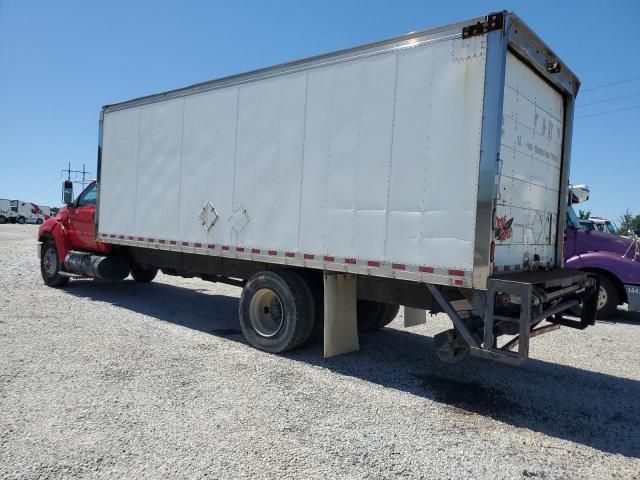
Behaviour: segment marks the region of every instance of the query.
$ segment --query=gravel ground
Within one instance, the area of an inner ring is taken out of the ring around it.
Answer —
[[[361,337],[361,351],[324,361],[319,345],[284,355],[265,354],[248,346],[240,333],[237,315],[239,288],[159,275],[154,284],[140,285],[128,280],[114,285],[79,279],[60,291],[42,285],[35,248],[36,226],[0,225],[0,478],[390,478],[640,478],[640,315],[620,311],[616,318],[581,332],[566,328],[531,341],[531,360],[520,368],[472,358],[455,365],[441,364],[433,354],[431,336],[450,326],[442,315],[431,318],[429,324],[402,330],[402,312],[389,328]]]

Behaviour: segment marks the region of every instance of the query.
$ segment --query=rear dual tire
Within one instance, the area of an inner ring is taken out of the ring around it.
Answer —
[[[158,268],[150,266],[138,264],[133,264],[130,269],[130,273],[135,282],[142,283],[147,283],[153,281],[156,276],[158,272]]]
[[[239,314],[241,327],[245,337],[252,346],[271,353],[282,353],[303,345],[309,340],[318,315],[314,296],[306,281],[294,271],[266,271],[258,273],[251,277],[245,285],[240,299]]]
[[[361,333],[382,328],[392,322],[398,314],[399,309],[399,305],[383,303],[366,300],[357,300],[357,312],[358,332]]]
[[[256,348],[273,353],[282,353],[304,345],[312,338],[321,338],[323,327],[323,292],[322,283],[312,275],[289,270],[265,271],[256,274],[247,281],[241,295],[239,309],[240,324],[245,337],[250,344]],[[358,329],[360,333],[381,328],[390,323],[397,315],[400,306],[372,301],[358,300],[357,305],[357,315]]]

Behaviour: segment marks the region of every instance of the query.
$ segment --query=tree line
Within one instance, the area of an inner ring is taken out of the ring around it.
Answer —
[[[619,218],[617,222],[620,234],[626,236],[634,234],[636,235],[640,235],[640,214],[634,216],[628,208]]]

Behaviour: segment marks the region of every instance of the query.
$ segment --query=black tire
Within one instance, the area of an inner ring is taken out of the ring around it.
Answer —
[[[600,290],[598,298],[598,303],[597,318],[606,319],[613,315],[617,310],[619,302],[619,296],[617,288],[609,278],[601,275],[599,278],[600,282]]]
[[[20,224],[24,224],[26,220],[25,217],[20,216],[20,217],[17,218],[17,223]]]
[[[323,342],[324,326],[324,284],[322,272],[305,269],[302,270],[296,271],[304,280],[307,284],[313,296],[315,309],[315,319],[309,341],[313,343]]]
[[[358,332],[362,333],[373,330],[382,328],[390,323],[396,316],[399,310],[399,305],[389,304],[366,300],[357,300],[357,314]]]
[[[291,350],[306,343],[310,336],[317,316],[313,293],[305,281],[296,272],[284,271],[266,271],[260,272],[251,277],[245,285],[241,297],[239,307],[240,324],[245,337],[250,344],[256,348],[273,353],[280,353]]]
[[[613,282],[608,277],[601,275],[599,275],[600,288],[597,305],[598,306],[596,318],[599,319],[606,319],[612,316],[617,310],[619,303],[619,295],[618,290]],[[582,312],[581,306],[573,308],[573,313],[577,316],[581,316]]]
[[[0,224],[4,224],[7,223],[7,217],[3,215],[0,215]]]
[[[36,220],[36,224],[41,225],[43,222],[43,220],[39,218]]]
[[[147,283],[153,281],[156,276],[158,272],[158,268],[152,266],[137,264],[133,264],[130,269],[130,273],[134,281],[141,283]]]
[[[41,269],[41,274],[45,284],[51,287],[58,288],[66,286],[69,281],[69,277],[63,276],[60,275],[61,268],[61,264],[58,258],[58,253],[54,240],[46,240],[42,247],[40,263]]]

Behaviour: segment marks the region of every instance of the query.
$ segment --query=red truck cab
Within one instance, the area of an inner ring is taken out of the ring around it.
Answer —
[[[49,217],[38,229],[38,251],[42,259],[41,265],[43,279],[49,286],[65,286],[70,277],[65,275],[62,267],[69,253],[73,251],[106,254],[111,253],[112,245],[96,241],[95,228],[95,222],[97,191],[97,184],[94,180],[80,194],[75,201],[68,201],[67,205],[61,209],[55,217]],[[65,192],[66,200],[72,199],[72,188],[65,183]]]

